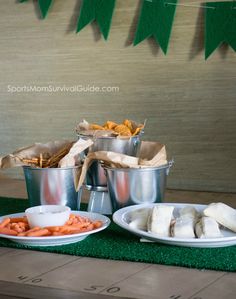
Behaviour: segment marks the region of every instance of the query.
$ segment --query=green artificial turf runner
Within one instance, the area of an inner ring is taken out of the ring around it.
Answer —
[[[65,254],[80,256],[84,256],[108,259],[131,261],[180,266],[192,268],[217,270],[234,272],[236,269],[236,246],[220,248],[193,248],[173,246],[155,243],[143,243],[139,241],[139,238],[117,226],[113,222],[108,228],[101,232],[89,236],[83,241],[72,244],[49,247],[31,247],[18,244],[10,241],[4,238],[0,238],[0,246],[7,247],[35,250]],[[14,213],[23,212],[28,206],[28,200],[6,198],[0,198],[0,216]],[[82,204],[82,209],[86,210],[86,205]]]

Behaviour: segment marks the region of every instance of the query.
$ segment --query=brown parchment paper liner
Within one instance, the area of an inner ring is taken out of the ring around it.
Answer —
[[[91,140],[77,142],[65,140],[58,141],[51,141],[47,143],[36,143],[32,145],[18,149],[12,153],[7,155],[4,157],[0,157],[0,168],[4,169],[9,168],[17,167],[26,165],[33,166],[23,160],[27,159],[30,160],[36,157],[39,157],[43,153],[47,153],[51,157],[62,149],[66,147],[70,148],[69,153],[63,157],[63,158],[59,163],[61,162],[60,167],[64,167],[73,166],[80,164],[79,155],[83,151],[92,144]]]
[[[165,145],[157,142],[142,141],[141,144],[139,157],[134,157],[126,155],[113,152],[105,151],[89,152],[87,156],[84,161],[79,181],[78,180],[77,190],[79,190],[83,183],[85,179],[87,171],[91,164],[95,161],[99,161],[106,166],[114,168],[140,168],[155,167],[159,167],[167,164],[167,157]]]
[[[74,143],[70,150],[68,154],[61,159],[58,164],[58,167],[62,168],[65,167],[71,167],[77,165],[79,164],[77,163],[82,163],[80,155],[83,152],[89,147],[93,144],[93,141],[89,139],[87,140],[80,139],[75,143]]]
[[[0,168],[9,168],[21,166],[25,165],[29,165],[21,160],[25,159],[34,159],[32,158],[37,157],[42,153],[47,153],[51,156],[67,145],[72,144],[70,145],[74,144],[70,141],[66,140],[62,140],[58,141],[51,141],[47,143],[36,143],[32,145],[18,149],[12,153],[0,158]]]
[[[101,137],[113,137],[122,139],[126,139],[132,137],[130,136],[119,135],[119,133],[114,131],[115,130],[109,130],[105,129],[103,130],[95,129],[97,130],[93,130],[90,128],[94,125],[84,119],[83,121],[79,123],[75,129],[77,134],[80,135],[84,136],[91,137],[94,139]],[[143,132],[146,122],[146,120],[145,119],[144,124],[140,124],[132,120],[130,120],[133,129],[136,130],[137,128],[141,128],[141,130],[138,135],[142,132]]]

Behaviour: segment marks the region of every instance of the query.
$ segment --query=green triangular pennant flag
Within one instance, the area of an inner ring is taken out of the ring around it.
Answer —
[[[53,1],[54,0],[38,0],[39,7],[42,15],[42,18],[45,18],[47,15],[49,9]]]
[[[209,2],[205,3],[206,8],[205,9],[205,59],[207,59],[217,47],[218,47],[224,42],[228,43],[236,52],[236,4],[233,0],[232,2]]]
[[[116,1],[117,0],[83,0],[83,3],[81,9],[77,27],[77,32],[78,32],[82,29],[88,24],[93,21],[96,20],[103,35],[106,40],[108,37],[109,32],[113,13]]]
[[[49,9],[53,1],[54,0],[38,0],[38,2],[39,8],[41,12],[42,18],[45,18],[47,15]],[[28,1],[29,0],[19,0],[20,4],[21,3]]]
[[[143,0],[142,8],[134,40],[134,46],[141,42],[145,39],[149,37],[153,36],[159,44],[165,55],[167,52],[171,31],[175,14],[176,9],[176,5],[179,0],[168,0],[170,1],[162,0]]]

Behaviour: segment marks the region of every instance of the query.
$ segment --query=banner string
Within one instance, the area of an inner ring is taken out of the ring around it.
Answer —
[[[213,9],[215,10],[216,8],[212,6],[211,8],[211,6],[199,5],[195,5],[193,4],[197,2],[188,3],[190,4],[173,3],[169,2],[165,2],[165,5],[167,5],[179,6],[188,7],[202,8],[209,9]],[[236,4],[236,0],[231,1],[233,2],[232,5],[231,9],[236,9],[236,7],[233,6]],[[144,1],[153,2],[153,0],[152,0],[146,0]]]
[[[164,3],[167,5],[181,6],[188,7],[202,8],[211,9],[215,9],[217,8],[213,7],[202,5],[185,4],[177,4],[176,2],[176,4],[168,2]]]

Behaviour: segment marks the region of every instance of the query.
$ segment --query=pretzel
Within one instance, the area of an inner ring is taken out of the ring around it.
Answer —
[[[55,168],[57,167],[59,162],[64,156],[68,154],[73,143],[71,142],[72,143],[68,144],[59,150],[53,155],[50,155],[48,152],[42,153],[39,154],[39,157],[26,158],[20,159],[24,164],[27,164],[31,166],[42,168]]]

